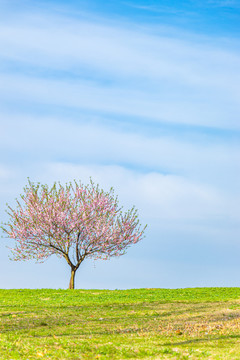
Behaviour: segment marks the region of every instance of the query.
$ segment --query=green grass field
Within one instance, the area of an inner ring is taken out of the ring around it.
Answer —
[[[197,288],[172,290],[162,289],[110,290],[0,290],[0,359],[132,359],[240,359],[240,288]]]

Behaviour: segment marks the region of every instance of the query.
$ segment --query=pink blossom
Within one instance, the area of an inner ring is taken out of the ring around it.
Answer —
[[[74,288],[74,276],[76,271],[85,258],[103,259],[123,255],[129,246],[136,243],[142,239],[146,225],[142,230],[139,224],[137,212],[134,207],[124,214],[119,207],[117,198],[113,196],[113,188],[108,193],[101,190],[92,181],[86,186],[75,181],[64,186],[56,183],[50,188],[46,185],[35,184],[29,181],[24,190],[24,195],[21,194],[22,204],[17,199],[17,209],[15,210],[8,206],[9,222],[2,227],[8,237],[16,240],[16,246],[12,251],[15,260],[35,259],[42,262],[51,255],[55,254],[65,258],[71,268],[71,274],[70,288]]]

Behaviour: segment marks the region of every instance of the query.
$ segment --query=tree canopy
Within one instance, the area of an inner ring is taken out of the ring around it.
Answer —
[[[75,272],[85,258],[107,259],[113,256],[119,256],[124,254],[129,246],[136,243],[142,239],[146,226],[142,228],[139,223],[137,210],[133,207],[124,213],[118,204],[118,200],[112,187],[108,193],[101,189],[90,180],[90,184],[84,185],[80,182],[68,183],[64,186],[55,182],[51,188],[47,185],[35,184],[29,180],[27,185],[24,189],[24,194],[20,195],[21,201],[17,200],[16,210],[8,205],[9,222],[4,224],[2,228],[9,238],[15,239],[15,246],[12,250],[13,260],[25,260],[34,259],[38,261],[43,261],[53,254],[65,258],[71,269],[71,276],[69,288],[74,288]]]

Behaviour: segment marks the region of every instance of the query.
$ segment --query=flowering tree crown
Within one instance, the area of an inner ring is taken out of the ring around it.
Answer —
[[[16,240],[15,247],[12,251],[14,260],[36,259],[38,261],[43,261],[53,254],[64,257],[73,270],[78,268],[81,263],[86,257],[106,259],[110,257],[123,255],[129,246],[136,243],[143,238],[143,234],[146,226],[142,230],[138,218],[137,211],[134,207],[124,213],[118,205],[118,200],[112,188],[106,193],[91,181],[86,187],[80,182],[69,183],[64,186],[55,182],[53,186],[34,184],[29,180],[22,196],[22,205],[18,199],[16,211],[8,205],[8,213],[10,220],[2,228],[8,237]]]

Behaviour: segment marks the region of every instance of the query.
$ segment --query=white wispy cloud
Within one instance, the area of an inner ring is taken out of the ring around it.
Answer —
[[[192,16],[196,16],[196,12],[192,11],[187,11],[186,9],[182,9],[171,6],[164,5],[158,4],[145,3],[139,4],[131,2],[124,2],[125,5],[130,7],[133,8],[141,10],[146,11],[163,14],[179,15]]]
[[[238,118],[239,100],[238,96],[240,79],[239,65],[240,53],[233,45],[226,43],[213,44],[213,39],[200,39],[196,37],[178,39],[177,30],[169,36],[151,28],[147,31],[143,28],[124,29],[118,25],[82,20],[70,19],[57,15],[42,16],[31,13],[20,19],[13,18],[0,24],[1,62],[12,62],[12,70],[7,69],[1,74],[1,94],[6,98],[36,101],[45,104],[51,103],[129,115],[143,116],[171,122],[235,128],[239,126]]]
[[[44,117],[36,115],[33,120],[32,116],[8,115],[0,112],[1,117],[4,121],[0,135],[0,148],[3,152],[11,154],[20,152],[23,163],[36,159],[43,161],[62,159],[72,162],[99,164],[119,164],[146,169],[146,171],[159,171],[164,173],[181,175],[193,180],[211,184],[217,187],[224,188],[229,181],[232,192],[238,189],[238,179],[240,175],[240,170],[237,165],[240,154],[240,146],[235,142],[220,140],[212,142],[212,136],[207,137],[203,143],[192,135],[187,138],[175,135],[177,133],[147,135],[108,125],[101,124],[101,118],[85,116],[79,121],[75,120],[67,121],[63,118]]]
[[[54,15],[41,17],[31,13],[20,20],[14,17],[6,23],[2,18],[0,39],[1,49],[1,57],[10,60],[21,61],[29,65],[44,66],[56,69],[72,69],[77,73],[81,65],[111,74],[115,78],[125,76],[155,79],[174,79],[174,82],[197,85],[214,85],[217,78],[225,80],[230,76],[233,82],[232,75],[239,65],[239,53],[232,43],[232,49],[229,44],[211,37],[187,36],[185,39],[179,36],[179,30],[173,28],[169,36],[164,28],[142,27],[135,26],[131,30],[126,22],[126,29],[118,25],[98,23],[80,18],[78,21]]]
[[[168,88],[165,94],[163,88],[156,89],[156,91],[149,91],[126,86],[108,85],[103,85],[90,81],[81,80],[80,81],[44,79],[39,77],[32,77],[20,75],[9,75],[1,74],[0,94],[3,101],[20,101],[26,104],[30,102],[38,104],[71,107],[85,110],[105,112],[109,114],[114,114],[143,117],[153,119],[157,121],[164,122],[205,126],[220,128],[239,129],[239,118],[238,114],[239,104],[239,98],[236,102],[229,100],[222,95],[221,97],[213,92],[207,93],[196,94],[189,92],[178,93],[175,89]]]
[[[173,175],[162,175],[161,173],[151,172],[146,174],[132,170],[128,170],[120,166],[87,166],[64,163],[48,163],[44,177],[53,178],[57,176],[63,181],[75,178],[80,178],[87,182],[91,174],[95,180],[106,187],[114,186],[127,205],[136,204],[141,210],[143,218],[153,219],[173,221],[178,220],[184,220],[190,222],[194,219],[204,221],[212,216],[222,218],[230,211],[225,208],[226,204],[222,196],[215,189],[205,185],[192,182],[184,177]],[[232,216],[236,213],[232,209]]]
[[[206,2],[210,5],[212,5],[218,7],[226,7],[235,8],[239,8],[240,6],[239,2],[235,0],[209,0]]]

